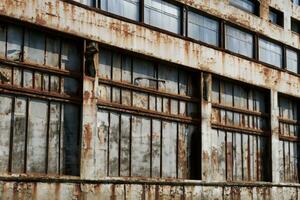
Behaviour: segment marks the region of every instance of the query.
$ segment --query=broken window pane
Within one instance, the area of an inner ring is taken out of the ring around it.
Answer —
[[[12,68],[7,66],[6,66],[0,64],[0,84],[11,84],[12,82]]]
[[[66,76],[64,79],[64,92],[65,94],[74,95],[78,95],[79,85],[77,80],[72,78],[67,78]]]

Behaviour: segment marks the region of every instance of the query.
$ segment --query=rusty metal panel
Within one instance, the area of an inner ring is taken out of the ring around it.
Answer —
[[[12,157],[12,169],[11,169],[13,173],[22,173],[24,170],[25,154],[26,128],[27,117],[26,113],[27,103],[26,98],[21,98],[21,97],[15,99],[15,103],[14,122],[13,138]]]
[[[0,142],[0,155],[1,159],[0,166],[0,172],[3,173],[8,172],[9,151],[10,133],[11,128],[12,110],[13,100],[10,96],[1,95],[0,98],[0,135],[1,133]]]
[[[139,199],[145,199],[144,194],[143,187],[142,185],[132,184],[128,184],[126,185],[125,186],[125,194],[126,194],[124,199],[134,199],[138,200]]]
[[[28,62],[35,63],[43,65],[45,60],[45,35],[40,32],[28,30],[25,31],[24,42],[24,61]]]
[[[48,105],[46,101],[36,100],[31,100],[29,106],[29,114],[28,136],[27,141],[28,139],[27,150],[27,164],[26,168],[27,172],[45,173],[46,163],[45,164],[46,152],[46,145],[47,125]]]
[[[6,66],[4,65],[0,65],[0,83],[3,84],[11,84],[12,82],[12,72],[11,67]]]
[[[163,121],[162,124],[162,176],[165,177],[176,178],[176,162],[173,162],[176,160],[177,154],[177,147],[176,149],[177,143],[177,134],[176,136],[177,130],[177,123],[173,122],[169,122]]]
[[[131,150],[132,156],[131,154],[132,159],[131,174],[134,176],[150,176],[150,147],[151,143],[150,138],[151,131],[150,120],[149,118],[141,117],[137,117],[133,116],[132,119],[132,137]]]

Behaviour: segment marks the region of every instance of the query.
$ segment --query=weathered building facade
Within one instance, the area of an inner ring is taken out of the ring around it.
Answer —
[[[300,1],[294,0],[86,0],[0,0],[0,199],[244,199],[300,199],[300,67]]]

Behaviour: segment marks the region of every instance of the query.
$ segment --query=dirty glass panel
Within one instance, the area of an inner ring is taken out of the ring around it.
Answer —
[[[53,92],[59,92],[60,82],[60,78],[57,76],[53,76],[55,75],[51,76],[50,77],[50,91]]]
[[[209,18],[196,13],[189,10],[188,15],[188,37],[204,42],[211,45],[218,46],[219,40],[219,25],[218,21]]]
[[[9,84],[9,86],[12,82],[12,67],[2,65],[1,63],[0,65],[0,84]]]
[[[160,65],[158,68],[158,79],[160,80],[158,84],[158,89],[161,91],[167,92],[169,93],[178,94],[178,69],[174,67],[164,66],[165,65]]]
[[[38,72],[35,72],[34,75],[34,79],[35,83],[34,81],[35,87],[34,85],[35,89],[41,90],[42,88],[42,74]]]
[[[100,78],[109,79],[113,78],[112,77],[111,75],[112,69],[112,52],[108,50],[101,49],[99,55],[99,65],[98,69]]]
[[[88,6],[96,7],[96,0],[74,0]]]
[[[79,107],[71,104],[64,104],[63,109],[64,110],[63,115],[63,130],[64,136],[63,134],[64,162],[64,174],[69,175],[79,175],[79,160],[80,156],[79,149],[79,121],[80,111]]]
[[[80,52],[79,45],[76,44],[76,41],[64,41],[62,42],[61,59],[61,68],[66,70],[79,72],[80,71],[81,61],[81,56]]]
[[[23,70],[23,87],[26,88],[33,88],[33,75],[32,71],[28,70]]]
[[[11,97],[4,95],[1,94],[0,97],[0,136],[1,134],[0,141],[0,156],[1,160],[0,165],[0,173],[4,173],[8,172],[9,149],[10,137],[11,124],[12,112],[12,104],[13,100]]]
[[[235,6],[239,8],[248,12],[253,13],[255,12],[255,3],[254,5],[253,1],[249,0],[230,0],[230,4]]]
[[[30,100],[29,111],[28,133],[27,140],[27,172],[40,173],[45,173],[46,166],[45,165],[46,151],[47,125],[48,105],[48,101],[36,100]]]
[[[12,25],[8,25],[7,36],[7,58],[13,60],[17,61],[21,61],[22,56],[21,47],[22,49],[23,37],[23,29],[20,27]]]
[[[19,68],[14,67],[13,72],[13,76],[14,74],[13,79],[13,85],[16,86],[20,87],[22,84],[22,70]]]
[[[111,13],[125,17],[136,21],[139,21],[139,1],[141,0],[101,0],[101,9]]]
[[[132,150],[132,159],[131,164],[132,162],[131,171],[133,176],[145,176],[149,177],[150,175],[150,143],[151,145],[150,134],[151,131],[150,126],[150,118],[132,116],[132,147],[131,145]]]
[[[119,140],[120,134],[120,115],[117,113],[111,112],[110,115],[109,137],[109,164],[108,175],[111,176],[118,176],[119,172],[119,144],[120,138]]]
[[[151,88],[155,89],[156,87],[156,82],[155,73],[154,64],[148,61],[139,59],[133,59],[133,79],[134,83],[133,84],[138,86]]]
[[[253,35],[251,34],[232,27],[226,25],[225,28],[225,48],[233,52],[252,58],[253,56],[253,45],[254,47],[253,39]]]
[[[60,119],[61,114],[60,111],[60,103],[55,102],[51,102],[50,105],[50,112],[49,127],[48,154],[48,173],[53,173],[58,174],[59,172],[59,162],[60,146],[59,142],[60,138],[60,124],[61,126]]]
[[[280,68],[282,67],[282,48],[281,46],[263,39],[259,38],[259,60],[272,65],[276,66]]]
[[[175,33],[180,34],[180,7],[174,5],[162,0],[145,0],[144,17],[145,24],[146,23],[156,27]]]
[[[47,37],[46,42],[46,53],[45,64],[50,66],[58,68],[59,67],[59,63],[60,45],[60,40],[57,38]]]
[[[121,139],[120,146],[120,176],[129,176],[130,168],[130,126],[131,126],[130,122],[131,116],[126,114],[122,114],[121,117],[121,126],[120,141]]]
[[[176,159],[177,153],[176,155],[177,147],[177,137],[175,133],[177,133],[177,123],[175,122],[168,122],[164,121],[162,125],[162,176],[165,177],[172,178],[176,178],[176,162],[174,162]]]
[[[25,32],[24,51],[24,61],[26,61],[43,65],[44,64],[45,56],[45,36],[43,33],[35,31],[26,30]]]
[[[70,95],[78,95],[79,89],[79,85],[77,80],[72,78],[66,77],[63,78],[64,88],[64,93]]]
[[[0,22],[0,57],[5,57],[6,51],[6,31],[7,29],[5,25]]]
[[[128,56],[124,55],[122,55],[122,81],[128,83],[132,83],[132,78],[131,74],[132,70],[132,58]]]
[[[286,60],[287,70],[292,71],[290,72],[298,73],[298,62],[299,64],[298,54],[297,52],[290,49],[287,49],[286,52]]]
[[[24,170],[24,163],[25,159],[24,157],[25,153],[25,149],[26,135],[25,137],[26,131],[26,119],[27,121],[26,112],[27,102],[26,98],[16,98],[15,101],[14,123],[13,141],[12,156],[12,172],[15,173],[22,173]]]

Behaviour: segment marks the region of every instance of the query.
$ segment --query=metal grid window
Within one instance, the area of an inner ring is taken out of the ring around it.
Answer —
[[[189,11],[188,14],[188,37],[204,42],[211,45],[218,46],[219,44],[219,22],[191,11]]]
[[[245,32],[231,26],[226,25],[225,28],[225,48],[233,52],[249,57],[249,58],[253,58],[253,56],[254,50],[253,52],[254,44],[254,38],[252,34]]]
[[[287,70],[292,71],[290,72],[298,73],[299,57],[298,52],[291,49],[286,49],[286,66]]]
[[[257,13],[256,2],[252,0],[230,0],[230,4],[243,10],[254,14]]]
[[[146,23],[159,28],[164,29],[171,32],[179,34],[181,33],[181,9],[180,7],[162,0],[145,0],[144,11],[144,19],[145,23]]]
[[[217,164],[218,168],[214,169],[216,173],[225,180],[244,181],[268,181],[270,176],[269,171],[270,162],[269,145],[270,138],[269,117],[268,108],[266,104],[268,98],[265,92],[247,86],[239,85],[229,81],[225,81],[218,78],[213,78],[212,93],[212,139],[212,155]]]
[[[99,85],[99,89],[98,93],[99,99],[99,106],[97,123],[99,135],[103,139],[103,143],[99,144],[99,159],[104,161],[101,166],[101,174],[104,176],[139,176],[148,177],[181,178],[187,179],[196,177],[193,170],[195,165],[190,162],[200,162],[200,158],[192,154],[200,151],[191,151],[191,148],[199,148],[200,138],[197,126],[199,123],[199,103],[197,81],[199,77],[196,75],[177,68],[163,65],[123,54],[113,51],[101,49],[99,58],[100,62],[98,69]],[[191,138],[198,142],[198,146],[191,145]],[[198,172],[201,170],[197,167]]]
[[[267,40],[260,38],[259,39],[259,60],[265,63],[269,64],[282,68],[283,64],[283,51],[281,46]]]
[[[0,173],[39,173],[54,174],[79,175],[79,153],[80,139],[79,135],[80,105],[81,101],[80,94],[81,89],[80,85],[81,75],[80,45],[76,45],[77,41],[71,40],[54,35],[16,25],[1,22],[0,39],[0,146],[1,158]]]
[[[279,149],[279,155],[280,177],[281,181],[288,182],[294,182],[299,183],[300,158],[299,154],[300,150],[300,143],[299,135],[300,137],[299,129],[300,131],[299,118],[300,120],[299,113],[299,100],[294,99],[290,97],[279,95],[279,130],[280,134]]]

